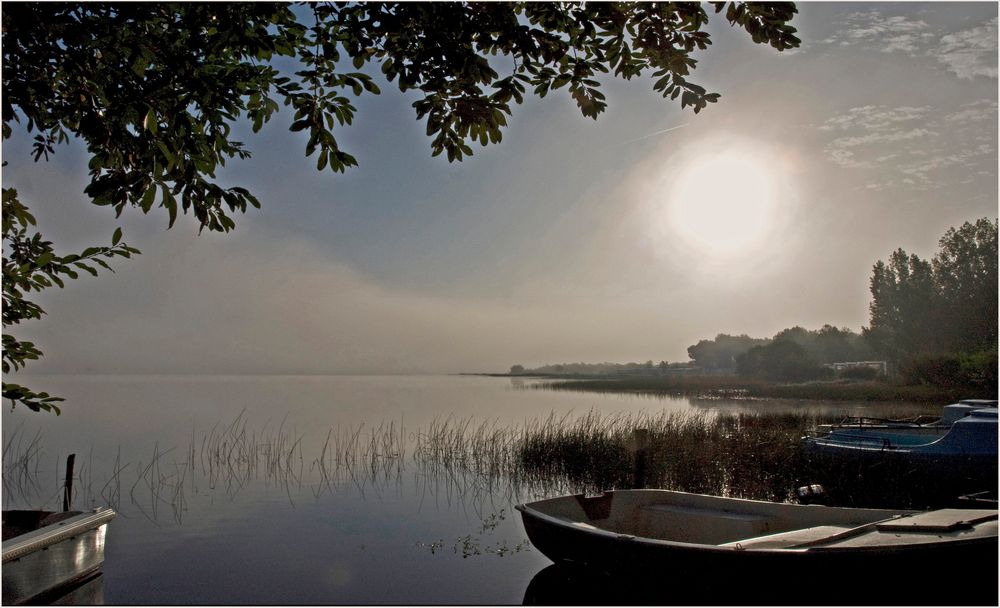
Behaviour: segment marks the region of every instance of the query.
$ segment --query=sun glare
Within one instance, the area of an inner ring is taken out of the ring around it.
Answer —
[[[682,239],[686,247],[693,249],[695,254],[717,258],[729,258],[751,252],[765,243],[774,225],[777,202],[777,193],[771,169],[763,162],[746,153],[730,152],[714,155],[708,154],[694,160],[680,171],[670,191],[667,209],[667,219],[671,232]]]

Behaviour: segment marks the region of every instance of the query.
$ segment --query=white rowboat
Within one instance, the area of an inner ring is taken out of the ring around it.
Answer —
[[[663,490],[618,490],[591,498],[579,495],[548,499],[517,506],[530,542],[553,562],[578,565],[595,571],[660,582],[712,581],[763,580],[775,578],[807,584],[829,582],[831,577],[854,576],[941,576],[941,568],[960,564],[963,576],[987,578],[983,583],[996,594],[998,534],[997,511],[986,509],[948,509],[926,512],[784,504],[701,495]]]
[[[57,596],[61,590],[67,590],[99,573],[104,560],[105,541],[108,524],[117,515],[113,509],[99,508],[91,512],[52,513],[36,511],[3,511],[3,524],[6,538],[8,529],[21,528],[21,533],[2,542],[2,604],[19,604]]]

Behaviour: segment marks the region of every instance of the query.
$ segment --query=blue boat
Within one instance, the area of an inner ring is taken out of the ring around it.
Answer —
[[[890,456],[917,461],[932,461],[944,464],[953,461],[965,464],[981,464],[996,469],[997,457],[998,409],[996,400],[964,400],[945,407],[941,418],[930,422],[862,419],[852,419],[837,425],[828,425],[803,438],[804,449],[812,455],[837,458],[879,458]]]
[[[965,505],[956,498],[966,494],[986,491],[996,495],[998,480],[998,409],[995,401],[968,400],[947,406],[941,419],[929,423],[896,421],[846,423],[818,429],[814,434],[803,438],[803,450],[809,458],[817,480],[850,504]]]

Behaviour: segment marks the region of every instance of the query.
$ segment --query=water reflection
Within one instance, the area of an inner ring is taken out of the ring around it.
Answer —
[[[105,605],[105,576],[99,572],[94,575],[85,579],[69,589],[61,589],[55,597],[51,596],[39,598],[27,605],[65,605],[72,606]]]
[[[963,585],[959,579],[950,584],[944,580],[920,584],[914,583],[904,570],[882,569],[870,577],[859,578],[857,571],[843,572],[826,569],[821,571],[800,569],[778,571],[768,567],[752,567],[738,571],[720,568],[697,572],[685,569],[683,564],[664,563],[662,575],[654,579],[623,575],[614,576],[598,571],[561,563],[548,566],[537,572],[525,589],[523,605],[769,605],[864,605],[997,605],[996,578],[981,585]],[[943,574],[947,569],[947,564],[941,564]]]
[[[93,454],[81,460],[77,499],[89,505],[105,504],[126,515],[128,506],[152,522],[168,517],[181,524],[193,495],[221,495],[233,501],[251,483],[279,490],[291,506],[304,499],[349,493],[379,499],[388,494],[399,496],[405,487],[413,487],[421,503],[457,505],[478,515],[533,497],[599,491],[640,485],[708,494],[776,501],[793,500],[793,489],[814,481],[820,472],[799,447],[802,430],[831,419],[806,412],[718,413],[712,416],[696,411],[606,415],[593,410],[579,416],[551,414],[515,425],[450,416],[408,432],[400,420],[328,429],[323,444],[310,444],[283,420],[276,427],[249,425],[244,412],[199,434],[194,428],[186,446],[164,448],[155,440],[151,450],[132,463],[123,461],[120,446],[109,469],[95,469]],[[4,485],[6,501],[43,507],[59,497],[58,487],[44,487],[40,454],[41,434],[29,435],[20,427],[4,439]],[[841,472],[849,478],[860,475],[856,468]],[[641,435],[644,443],[640,451],[636,442]]]
[[[541,606],[552,605],[578,606],[597,605],[693,605],[714,603],[709,601],[693,601],[699,598],[706,600],[709,594],[692,593],[692,589],[673,589],[665,586],[657,590],[640,590],[633,581],[621,580],[582,568],[563,564],[553,564],[544,568],[533,577],[524,592],[523,605]]]
[[[553,564],[539,571],[531,580],[524,593],[523,605],[606,605],[610,606],[633,605],[804,605],[828,603],[829,593],[821,598],[822,588],[815,588],[811,594],[802,595],[801,586],[785,574],[776,572],[764,573],[757,579],[731,572],[718,570],[702,575],[677,575],[679,565],[665,563],[663,575],[653,580],[622,576],[614,576],[598,571],[566,564]]]

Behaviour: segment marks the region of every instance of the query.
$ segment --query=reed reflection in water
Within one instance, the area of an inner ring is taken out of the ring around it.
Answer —
[[[550,415],[511,426],[492,420],[451,417],[436,419],[426,426],[409,432],[400,421],[331,428],[313,453],[306,454],[304,435],[282,422],[275,427],[252,428],[243,412],[227,423],[218,423],[199,435],[194,429],[188,446],[164,448],[154,441],[150,454],[123,463],[120,447],[108,470],[95,473],[93,456],[80,459],[75,499],[86,504],[104,503],[120,511],[130,506],[155,521],[168,510],[173,519],[181,522],[191,493],[219,493],[233,499],[251,481],[282,489],[290,503],[307,496],[317,500],[336,491],[380,495],[394,489],[400,492],[404,479],[411,477],[421,495],[469,505],[507,505],[534,497],[632,487],[636,485],[718,495],[776,501],[792,500],[795,487],[812,481],[811,464],[799,447],[804,429],[840,418],[812,413],[737,413],[679,412],[603,414],[593,410],[581,415]],[[41,508],[59,498],[61,486],[46,486],[39,474],[45,454],[41,433],[30,436],[20,427],[4,437],[3,480],[7,498]],[[643,480],[634,478],[641,453]],[[644,437],[645,445],[637,449],[636,436]]]

